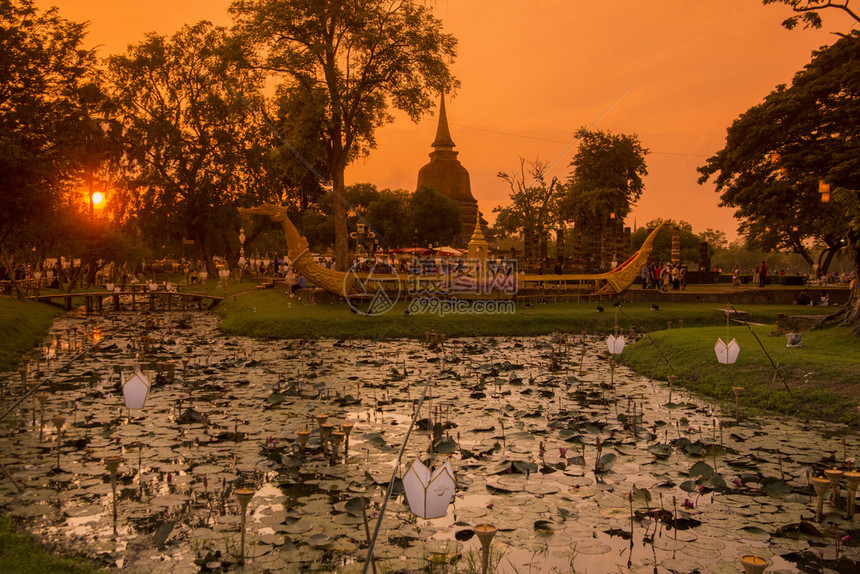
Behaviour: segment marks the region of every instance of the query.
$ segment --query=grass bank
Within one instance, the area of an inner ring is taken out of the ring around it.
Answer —
[[[611,331],[615,323],[616,312],[611,303],[603,302],[604,312],[596,312],[597,303],[558,303],[536,304],[528,308],[520,304],[513,313],[420,313],[405,315],[406,303],[400,302],[386,313],[378,316],[354,315],[345,303],[312,305],[290,298],[279,290],[260,290],[229,297],[216,308],[222,319],[221,327],[226,333],[271,338],[334,338],[423,337],[425,331],[433,329],[448,336],[529,336],[560,332],[583,332],[598,333]],[[617,317],[618,324],[626,331],[634,324],[648,331],[680,327],[682,320],[685,327],[725,325],[725,316],[716,309],[722,305],[689,302],[661,303],[658,310],[652,310],[649,302],[624,303]],[[746,305],[739,308],[750,312],[750,322],[775,323],[777,314],[821,313],[815,308],[786,305]]]
[[[53,320],[64,312],[61,308],[44,304],[29,302],[5,297],[0,299],[0,371],[10,370],[15,368],[21,356],[35,346],[42,342],[48,331]]]
[[[56,555],[47,551],[41,546],[33,535],[29,533],[16,531],[12,520],[6,516],[0,516],[0,572],[4,572],[20,574],[89,574],[103,571],[90,561],[82,558]]]
[[[650,341],[647,337],[626,348],[620,360],[640,373],[665,381],[670,374],[678,375],[677,383],[694,392],[715,399],[734,412],[733,386],[744,387],[740,399],[741,409],[762,409],[803,418],[843,422],[855,426],[860,425],[860,363],[858,359],[860,339],[847,328],[838,328],[810,331],[803,334],[803,347],[787,348],[785,336],[770,336],[774,326],[757,326],[753,328],[764,348],[779,368],[791,392],[787,390],[759,343],[746,327],[732,325],[728,338],[736,338],[741,349],[737,363],[730,365],[718,364],[713,348],[717,338],[726,339],[726,326],[652,332]],[[668,363],[661,356],[654,343],[661,349]]]

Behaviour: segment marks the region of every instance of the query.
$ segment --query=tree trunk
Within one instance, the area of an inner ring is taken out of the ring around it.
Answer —
[[[824,256],[824,263],[821,262],[821,256],[819,256],[819,264],[818,273],[821,275],[826,274],[832,261],[834,257],[842,247],[841,243],[840,245],[836,246],[829,246],[823,251],[821,255]]]
[[[828,326],[845,325],[851,327],[856,334],[860,335],[860,237],[853,237],[849,234],[849,248],[852,255],[854,270],[854,277],[851,290],[847,302],[837,311],[821,320],[818,326]]]
[[[528,228],[523,229],[524,257],[525,263],[527,271],[532,271],[534,268],[536,263],[535,258],[536,251],[535,244],[536,240],[534,232]]]
[[[15,272],[13,259],[8,254],[4,252],[2,255],[3,260],[8,270],[9,278],[11,282],[12,286],[16,293],[16,297],[21,300],[25,300],[25,295],[17,281],[15,277]]]
[[[344,201],[346,192],[345,189],[344,176],[345,168],[338,166],[334,169],[333,185],[336,196],[334,203],[335,245],[335,260],[338,271],[347,271],[351,263],[348,259],[347,209]]]

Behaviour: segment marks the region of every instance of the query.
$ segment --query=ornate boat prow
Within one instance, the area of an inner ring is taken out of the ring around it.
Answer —
[[[308,241],[299,232],[290,220],[285,207],[272,204],[265,204],[254,208],[239,208],[240,213],[266,215],[282,225],[289,249],[288,254],[294,268],[310,282],[323,289],[343,297],[365,296],[378,290],[395,289],[399,294],[403,289],[401,281],[396,275],[367,277],[351,272],[347,273],[326,268],[314,261],[309,249]],[[648,262],[657,233],[666,222],[662,222],[650,233],[639,250],[624,262],[610,272],[599,274],[541,275],[526,275],[519,278],[520,288],[531,283],[539,284],[548,281],[576,282],[582,284],[592,284],[592,295],[618,294],[629,288],[639,275],[641,267]],[[428,280],[439,281],[439,277],[428,277]],[[515,290],[509,294],[515,294]]]
[[[354,294],[355,274],[342,272],[326,268],[318,264],[312,257],[306,238],[300,234],[289,218],[285,207],[272,204],[266,204],[250,208],[239,208],[239,212],[243,214],[250,214],[267,215],[274,221],[282,224],[288,246],[288,255],[294,268],[310,282],[328,291],[344,297]]]

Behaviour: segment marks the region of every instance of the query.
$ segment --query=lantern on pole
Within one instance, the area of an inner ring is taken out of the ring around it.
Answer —
[[[626,341],[624,335],[610,335],[606,340],[608,350],[610,354],[621,354],[625,346]]]
[[[734,364],[738,357],[740,348],[735,338],[733,338],[730,342],[726,343],[719,337],[715,345],[715,351],[718,361],[723,364]]]
[[[126,379],[124,373],[121,373],[121,384],[126,406],[130,409],[138,409],[143,408],[147,397],[150,386],[150,382],[140,370],[136,369],[134,374],[130,378]]]
[[[448,506],[453,498],[456,484],[450,462],[446,461],[442,466],[431,472],[417,457],[404,476],[403,483],[406,495],[411,511],[419,517],[429,519],[442,517],[446,514]]]

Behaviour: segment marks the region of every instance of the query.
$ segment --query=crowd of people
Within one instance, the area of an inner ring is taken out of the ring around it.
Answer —
[[[659,264],[653,262],[642,266],[640,274],[642,289],[658,289],[662,291],[677,290],[686,290],[688,268],[686,264],[672,263]]]

